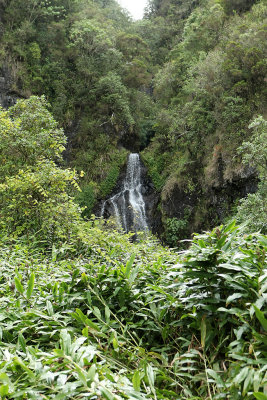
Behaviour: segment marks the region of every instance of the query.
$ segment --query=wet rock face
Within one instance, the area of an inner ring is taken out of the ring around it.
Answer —
[[[173,186],[167,197],[162,198],[156,191],[154,186],[147,173],[147,170],[141,160],[141,170],[142,194],[145,204],[147,224],[152,233],[156,234],[160,237],[164,237],[164,226],[162,222],[165,218],[176,218],[180,220],[186,219],[188,223],[188,238],[191,233],[212,228],[220,223],[233,212],[233,207],[240,198],[244,198],[247,194],[256,192],[258,183],[257,176],[254,169],[248,168],[243,170],[230,181],[226,181],[223,177],[223,173],[218,171],[219,176],[216,185],[207,186],[204,188],[199,186],[191,193],[185,191],[176,184]],[[94,211],[96,215],[101,215],[101,210],[103,218],[108,218],[114,215],[114,206],[110,200],[106,199],[99,203]],[[110,198],[120,192],[125,180],[127,169],[127,164],[122,170],[116,186],[113,191],[108,197]],[[132,225],[133,219],[131,212],[127,212],[126,217],[127,224]],[[119,208],[122,207],[123,198],[119,196],[117,200]],[[100,209],[106,201],[104,211]],[[126,198],[128,193],[125,193]]]
[[[18,96],[16,93],[12,92],[11,85],[12,87],[12,80],[8,70],[5,66],[0,71],[0,104],[2,107],[7,109],[15,104],[18,98]]]
[[[172,190],[168,197],[162,201],[162,210],[163,214],[170,218],[184,219],[185,208],[186,209],[194,210],[193,209],[197,203],[198,199],[198,194],[196,191],[192,193],[188,193],[183,190],[177,185],[175,185]]]
[[[233,208],[239,199],[244,198],[247,194],[256,192],[258,185],[257,175],[252,168],[242,172],[230,181],[220,180],[219,184],[210,187],[202,188],[197,188],[193,193],[186,193],[176,185],[173,188],[167,199],[161,201],[161,206],[162,212],[166,217],[171,218],[183,219],[186,211],[188,215],[189,231],[191,233],[213,228],[217,224],[219,224],[233,212]]]
[[[237,176],[230,182],[225,182],[222,186],[210,188],[207,194],[209,199],[208,204],[208,210],[210,210],[208,214],[209,218],[210,224],[213,222],[214,218],[211,211],[213,210],[219,222],[222,222],[230,213],[233,207],[238,200],[245,197],[250,193],[256,193],[258,186],[258,179],[254,169],[252,169],[246,173],[242,172],[239,176]]]

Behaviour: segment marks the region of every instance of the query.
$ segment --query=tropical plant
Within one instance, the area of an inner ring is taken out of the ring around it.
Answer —
[[[94,219],[80,227],[78,237],[73,243],[55,244],[50,255],[40,252],[40,245],[33,236],[30,244],[21,240],[2,238],[0,270],[1,274],[0,290],[2,295],[0,310],[1,324],[0,395],[7,399],[39,398],[56,399],[102,398],[111,399],[236,399],[266,399],[266,340],[267,322],[265,312],[267,274],[266,267],[267,237],[257,234],[244,236],[241,229],[232,224],[195,237],[190,248],[178,255],[149,239],[132,244],[129,235],[122,235],[103,226],[101,221]]]

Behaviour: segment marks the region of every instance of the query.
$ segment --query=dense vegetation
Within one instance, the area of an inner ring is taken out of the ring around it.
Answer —
[[[215,228],[212,232],[196,236],[188,250],[179,254],[162,247],[153,239],[140,236],[138,243],[131,243],[131,234],[123,235],[113,231],[109,225],[97,219],[85,222],[81,217],[81,211],[70,195],[79,189],[76,172],[69,169],[62,169],[59,164],[65,141],[63,133],[49,112],[44,98],[31,97],[27,100],[21,100],[7,111],[1,110],[1,152],[2,162],[0,192],[1,216],[0,301],[0,396],[4,399],[86,399],[146,399],[266,399],[266,343],[267,320],[264,313],[267,285],[266,255],[267,237],[259,234],[246,235],[232,221],[228,226]]]
[[[7,109],[0,108],[0,399],[80,399],[267,400],[267,333],[266,205],[267,145],[265,111],[265,49],[266,6],[264,0],[149,0],[144,20],[135,22],[112,0],[0,0],[0,69],[5,81],[9,82],[9,93],[15,104]],[[111,222],[89,217],[96,202],[110,193],[115,185],[128,151],[140,151],[160,198],[158,209],[163,226],[163,238],[173,247],[200,226],[213,226],[228,215],[228,221],[211,230],[184,241],[185,250],[164,248],[154,237],[142,232],[134,242],[132,234],[117,233]],[[258,189],[234,206],[221,195],[230,183],[245,177],[256,178]],[[210,200],[216,189],[222,198],[221,206],[224,210],[219,217]],[[176,194],[183,201],[178,213],[171,213],[167,206],[169,200],[177,206]]]
[[[182,237],[187,231],[219,222],[221,218],[232,212],[233,202],[226,187],[253,173],[243,167],[238,149],[243,142],[251,140],[253,126],[257,127],[258,115],[264,115],[266,111],[266,58],[266,3],[258,1],[199,1],[184,25],[182,33],[171,46],[167,60],[156,74],[154,81],[154,93],[160,106],[155,127],[155,135],[144,155],[157,186],[161,193],[162,213],[170,214],[168,208],[163,206],[171,199],[175,198],[175,193],[181,193],[180,197],[187,198],[184,209],[177,213],[178,220],[166,220],[168,233],[173,233],[175,224]],[[176,9],[175,2],[168,2],[168,7],[161,1],[152,14],[156,20],[162,15],[171,23]],[[219,205],[215,207],[212,198],[218,195],[222,198]],[[266,143],[266,126],[262,139],[262,144]],[[267,221],[266,209],[264,217],[261,221]],[[194,2],[189,2],[192,8]]]
[[[153,0],[149,1],[144,19],[134,23],[114,0],[54,0],[37,2],[33,0],[1,0],[0,36],[0,68],[12,83],[10,90],[13,96],[23,97],[45,94],[52,106],[52,113],[69,137],[66,159],[70,165],[85,173],[82,184],[83,192],[77,198],[80,204],[87,207],[86,215],[90,215],[98,200],[106,197],[114,187],[129,150],[136,151],[144,149],[142,156],[155,187],[160,193],[159,209],[165,240],[175,246],[177,241],[195,230],[211,227],[236,211],[236,200],[255,188],[245,180],[256,181],[257,171],[242,165],[242,154],[238,153],[238,148],[251,139],[253,122],[260,116],[265,117],[266,97],[266,5],[264,1],[248,0]],[[183,208],[171,210],[169,205],[178,194],[183,198]],[[262,209],[263,191],[249,200],[251,206],[257,204]],[[220,204],[215,204],[213,200],[218,195],[221,199]],[[239,212],[241,221],[248,217]],[[240,194],[240,187],[249,187]],[[234,185],[239,188],[231,195]],[[252,226],[257,223],[255,217]]]
[[[232,224],[226,227],[220,227],[207,234],[196,236],[189,250],[178,255],[149,240],[132,245],[128,236],[105,230],[97,220],[86,224],[76,239],[60,246],[55,242],[50,254],[41,252],[40,243],[33,240],[31,246],[23,240],[5,240],[1,246],[1,276],[0,287],[1,297],[0,396],[9,399],[151,399],[253,399],[266,400],[266,344],[267,320],[264,315],[267,285],[266,257],[267,239],[259,234],[245,236]]]
[[[118,143],[129,134],[129,142],[140,141],[137,133],[144,134],[144,119],[153,105],[152,99],[145,93],[137,89],[149,82],[151,76],[148,65],[150,56],[148,46],[140,36],[129,31],[130,19],[115,1],[70,1],[60,0],[36,2],[35,0],[1,1],[2,9],[1,17],[2,29],[0,50],[2,70],[8,69],[12,77],[12,92],[25,98],[32,94],[45,94],[52,106],[53,115],[73,140],[70,144],[72,150],[67,153],[75,167],[85,172],[85,190],[90,200],[87,205],[90,213],[96,199],[107,195],[114,185],[119,174],[119,168],[126,160],[126,151],[118,151]]]

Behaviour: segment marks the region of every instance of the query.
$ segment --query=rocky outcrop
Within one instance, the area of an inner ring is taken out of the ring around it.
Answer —
[[[246,168],[232,178],[231,181],[226,181],[224,180],[220,186],[216,186],[209,188],[205,194],[207,205],[207,213],[208,221],[210,226],[208,227],[214,226],[214,218],[220,223],[227,217],[231,214],[235,205],[236,205],[238,200],[245,197],[250,193],[256,193],[258,186],[258,178],[256,172],[253,168]]]
[[[233,213],[233,210],[239,199],[244,198],[247,194],[257,192],[258,180],[255,170],[250,167],[241,171],[229,180],[224,179],[222,173],[218,170],[219,178],[216,184],[210,186],[200,187],[191,192],[185,191],[176,184],[174,184],[167,197],[161,199],[161,207],[163,218],[176,218],[180,220],[187,218],[188,222],[188,233],[199,232],[199,231],[209,229],[223,222],[223,220]]]
[[[185,220],[187,224],[185,235],[190,236],[191,233],[209,229],[223,222],[233,211],[233,209],[238,200],[244,197],[249,193],[253,193],[257,191],[258,180],[254,169],[251,168],[243,169],[230,180],[226,180],[223,176],[223,171],[218,168],[218,178],[215,184],[196,187],[191,191],[184,189],[176,182],[169,189],[167,195],[159,194],[156,190],[148,174],[145,165],[141,162],[142,195],[146,205],[146,213],[149,229],[155,234],[164,239],[165,235],[165,221],[169,218],[174,218],[178,220]],[[125,179],[127,166],[125,164],[121,171],[117,184],[107,198],[98,203],[94,211],[95,214],[100,216],[102,211],[104,218],[108,218],[114,214],[114,205],[108,200],[121,191]],[[223,168],[220,162],[219,166]],[[105,202],[105,208],[102,208]]]
[[[13,84],[11,75],[7,66],[3,66],[0,70],[0,105],[4,108],[8,108],[16,103],[17,99],[20,97],[17,93],[12,90],[12,84]]]

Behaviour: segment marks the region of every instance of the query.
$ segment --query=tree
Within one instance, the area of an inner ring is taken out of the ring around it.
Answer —
[[[130,112],[129,103],[127,94],[127,90],[121,81],[120,77],[118,75],[111,72],[105,76],[100,79],[98,83],[96,88],[96,92],[98,100],[98,107],[103,110],[103,115],[109,116],[112,124],[122,127],[127,124],[128,126],[133,125],[134,121]]]
[[[57,128],[57,124],[47,109],[48,105],[45,98],[32,97],[27,100],[21,100],[8,111],[0,110],[0,127],[1,143],[0,147],[1,173],[0,196],[0,227],[2,231],[15,235],[28,234],[36,234],[49,243],[57,239],[66,239],[76,231],[77,224],[80,220],[80,210],[70,195],[71,187],[79,190],[76,173],[69,169],[63,169],[56,165],[55,161],[60,161],[66,140],[62,130]]]
[[[33,96],[27,100],[21,100],[7,111],[0,109],[0,133],[1,137],[0,146],[0,181],[8,175],[13,175],[20,169],[26,166],[34,166],[38,160],[42,158],[50,160],[55,160],[60,161],[62,158],[62,153],[65,148],[66,138],[62,129],[59,129],[56,122],[47,108],[48,104],[44,96],[40,97]]]

